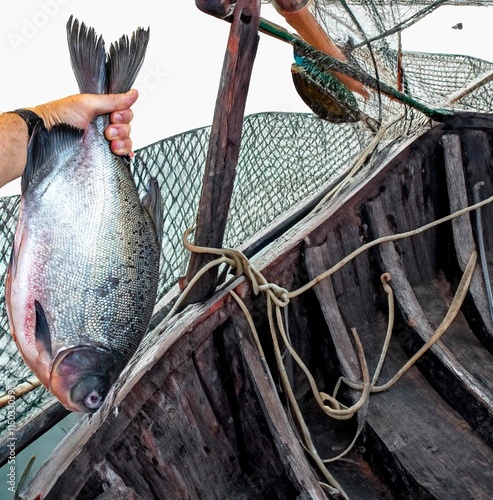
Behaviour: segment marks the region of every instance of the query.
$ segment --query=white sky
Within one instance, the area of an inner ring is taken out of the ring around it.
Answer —
[[[78,92],[68,57],[65,28],[69,16],[73,14],[104,36],[108,45],[123,34],[129,34],[138,26],[151,27],[151,36],[146,58],[135,86],[140,90],[140,98],[134,108],[135,117],[132,123],[132,137],[136,149],[174,134],[211,124],[229,28],[227,23],[202,13],[196,8],[194,0],[180,0],[157,3],[149,0],[108,2],[89,0],[27,0],[16,2],[0,0],[0,54],[3,65],[0,110],[4,111],[37,104]],[[442,7],[414,27],[404,32],[403,39],[404,50],[467,54],[493,61],[493,44],[485,43],[493,20],[493,8],[455,7]],[[246,108],[247,114],[265,111],[310,111],[296,94],[291,79],[292,48],[265,35],[261,36]],[[262,16],[285,26],[283,20],[270,5],[262,5]],[[18,182],[0,190],[0,195],[16,192]],[[465,26],[462,30],[451,29],[459,21]]]

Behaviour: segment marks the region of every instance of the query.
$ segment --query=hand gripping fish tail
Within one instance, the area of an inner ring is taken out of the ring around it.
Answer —
[[[108,392],[137,349],[147,330],[157,294],[162,235],[163,208],[160,190],[155,179],[150,180],[147,192],[141,200],[126,159],[113,154],[103,133],[108,115],[95,118],[85,131],[62,124],[47,130],[41,123],[33,132],[28,149],[28,158],[22,181],[21,207],[6,281],[6,299],[10,328],[23,359],[39,379],[69,411],[94,412],[101,406]],[[82,93],[118,93],[130,90],[142,64],[149,38],[149,30],[137,29],[130,39],[125,35],[111,45],[107,55],[102,37],[97,37],[95,31],[72,17],[67,22],[68,43],[73,70]]]

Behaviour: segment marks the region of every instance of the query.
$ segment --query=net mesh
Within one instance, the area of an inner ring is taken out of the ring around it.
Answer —
[[[374,134],[363,124],[335,124],[324,121],[311,114],[287,113],[264,113],[245,117],[237,175],[224,242],[226,246],[236,247],[325,185],[330,184],[369,143]],[[132,167],[137,186],[143,193],[151,175],[158,180],[164,201],[164,230],[158,298],[162,297],[186,271],[188,256],[181,242],[184,230],[193,225],[196,217],[209,138],[210,128],[205,127],[162,140],[137,151]],[[396,34],[390,34],[382,38],[377,37],[400,23],[415,19],[437,7],[441,2],[365,1],[352,1],[350,13],[343,2],[327,1],[313,2],[314,12],[339,44],[347,49],[351,59],[371,74],[375,75],[375,69],[362,35],[375,40],[372,44],[373,54],[378,65],[378,77],[394,87],[398,56]],[[406,92],[434,106],[485,72],[493,70],[493,63],[464,56],[412,53],[403,53],[402,62]],[[0,342],[1,392],[10,386],[16,386],[32,376],[20,357],[9,332],[3,290],[19,206],[19,197],[0,198]],[[16,402],[16,426],[26,422],[53,401],[53,397],[41,387]],[[405,118],[393,126],[379,145],[380,149],[417,131],[428,123],[427,118],[413,110],[406,108]],[[385,122],[405,109],[402,105],[373,93],[369,100],[359,102],[362,111]],[[455,109],[491,111],[493,96],[492,83],[488,83],[453,104]],[[4,407],[0,412],[0,434],[8,425],[7,411]]]

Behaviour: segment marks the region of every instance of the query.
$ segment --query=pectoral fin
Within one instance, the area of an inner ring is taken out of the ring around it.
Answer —
[[[38,301],[35,301],[36,324],[35,327],[35,339],[36,347],[41,356],[47,356],[51,362],[52,357],[52,353],[51,338],[48,323],[43,309],[41,305]]]
[[[147,192],[142,200],[142,205],[152,219],[155,228],[158,241],[158,244],[161,245],[163,229],[163,202],[160,190],[157,181],[152,177],[148,183]]]

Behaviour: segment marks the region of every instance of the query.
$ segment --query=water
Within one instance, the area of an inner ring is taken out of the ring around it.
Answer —
[[[28,479],[31,479],[49,457],[55,448],[75,424],[82,415],[77,413],[71,413],[60,422],[52,428],[14,457],[15,463],[7,464],[0,468],[0,500],[13,500],[15,490],[30,459],[33,455],[36,457],[30,473]]]

